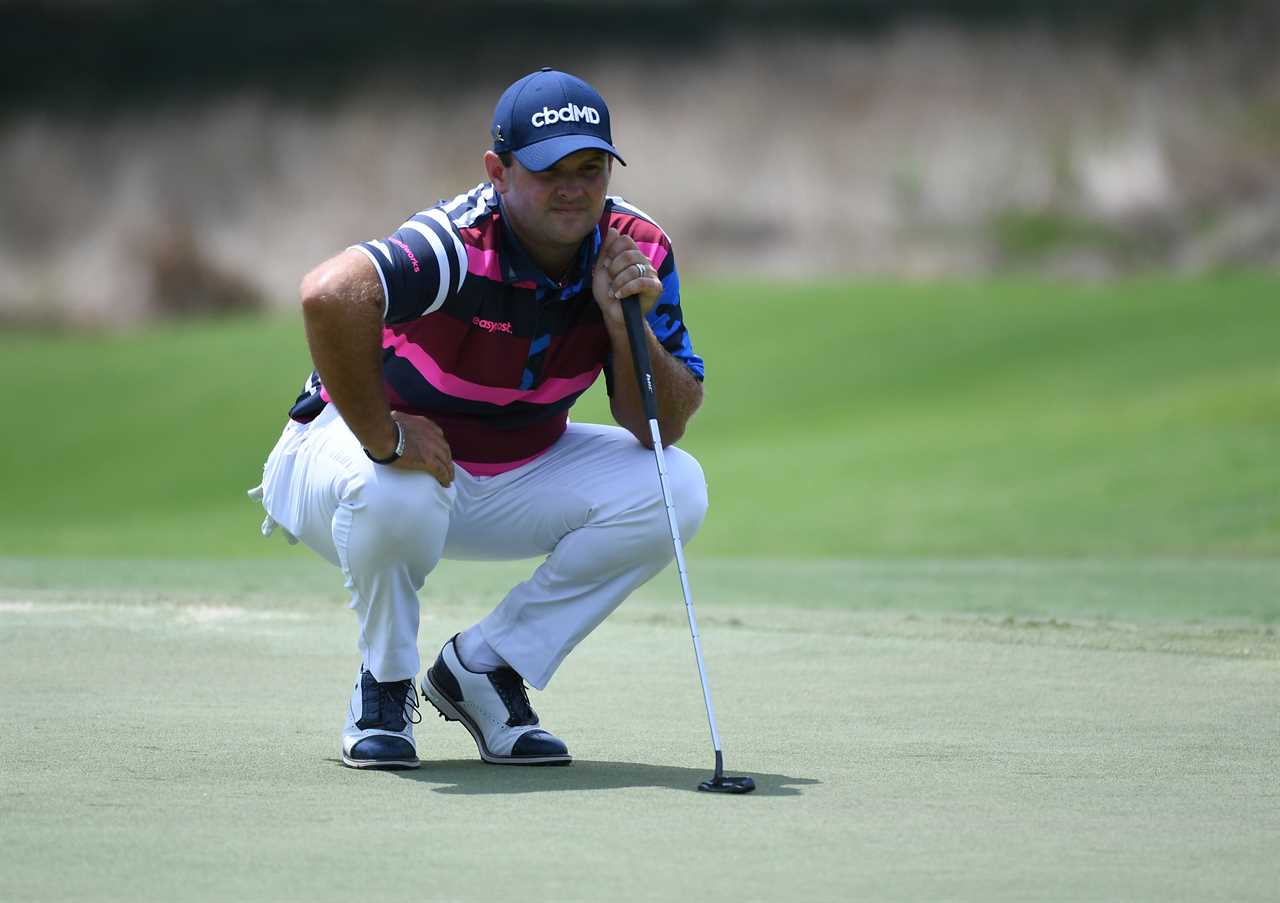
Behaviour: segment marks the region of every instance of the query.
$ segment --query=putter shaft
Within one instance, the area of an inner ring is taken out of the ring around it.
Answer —
[[[664,501],[666,508],[685,605],[715,754],[715,777],[723,777],[723,755],[709,685],[706,673],[684,557],[683,548],[667,478],[667,471],[657,416],[657,407],[650,359],[638,300],[634,297],[622,298],[622,306],[637,383],[648,422]]]
[[[669,488],[663,448],[655,411],[650,417],[649,425],[654,447],[659,477],[674,547],[677,566],[701,684],[716,761],[715,774],[718,778],[723,774],[721,745],[701,647],[699,634],[685,562],[682,542],[676,517],[674,504]]]

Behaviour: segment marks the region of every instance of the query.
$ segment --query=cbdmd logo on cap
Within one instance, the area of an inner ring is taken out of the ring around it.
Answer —
[[[602,96],[589,84],[567,73],[545,68],[519,79],[505,90],[495,109],[492,122],[493,150],[497,154],[511,153],[518,162],[531,171],[544,171],[554,166],[560,159],[581,150],[600,150],[625,164],[612,142],[609,108]]]
[[[551,109],[545,106],[540,112],[533,114],[531,121],[533,126],[539,128],[561,122],[575,122],[584,121],[591,124],[600,124],[600,113],[593,107],[579,107],[574,103],[558,109]]]

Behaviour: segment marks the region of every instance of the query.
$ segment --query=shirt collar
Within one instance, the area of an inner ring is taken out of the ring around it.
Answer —
[[[601,236],[599,222],[594,226],[592,232],[585,237],[579,248],[574,262],[566,276],[563,286],[548,277],[532,259],[506,221],[499,195],[498,200],[502,236],[501,259],[503,278],[506,284],[525,282],[532,283],[536,288],[554,290],[567,297],[578,292],[592,270],[601,245]]]

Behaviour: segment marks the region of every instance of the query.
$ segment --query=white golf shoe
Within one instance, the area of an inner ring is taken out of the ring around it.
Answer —
[[[520,675],[508,667],[487,673],[472,672],[461,665],[454,637],[442,649],[436,661],[422,680],[423,695],[447,721],[460,721],[471,734],[484,761],[497,764],[550,765],[569,764],[572,760],[565,744],[558,738],[539,727],[538,717],[531,707]]]
[[[362,668],[355,684],[342,737],[342,762],[349,767],[377,769],[408,769],[420,767],[413,736],[413,724],[420,722],[421,718],[413,679],[384,683],[377,682],[371,673]]]

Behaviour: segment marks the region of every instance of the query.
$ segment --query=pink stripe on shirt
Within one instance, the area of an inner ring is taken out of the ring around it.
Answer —
[[[502,273],[497,250],[487,250],[467,245],[468,274],[492,279],[498,281],[503,281]]]
[[[396,355],[410,362],[419,373],[437,390],[458,398],[503,406],[518,402],[549,404],[589,388],[603,368],[598,364],[590,370],[572,377],[546,379],[538,388],[527,390],[493,387],[471,382],[444,371],[425,350],[406,337],[384,329],[384,347],[393,349]]]
[[[659,270],[668,255],[668,251],[662,244],[655,242],[638,242],[636,244],[637,248],[649,258],[655,270]]]

